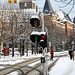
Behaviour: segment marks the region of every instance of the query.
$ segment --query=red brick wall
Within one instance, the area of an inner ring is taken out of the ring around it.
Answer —
[[[32,2],[32,8],[35,8],[35,3]]]
[[[53,23],[52,22],[51,16],[45,15],[44,16],[44,25],[48,25],[52,26]]]
[[[73,36],[73,24],[70,22],[66,21],[65,23],[64,21],[66,29],[65,30],[67,34],[67,36],[70,36],[68,37]]]

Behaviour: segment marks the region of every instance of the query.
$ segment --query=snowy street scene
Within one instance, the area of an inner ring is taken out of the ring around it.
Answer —
[[[55,74],[62,75],[74,75],[75,73],[75,65],[74,67],[75,64],[73,60],[70,60],[70,57],[68,53],[70,52],[66,51],[63,51],[61,52],[54,52],[54,56],[53,61],[50,61],[50,55],[51,57],[50,53],[47,53],[47,57],[48,55],[47,60],[47,65],[50,65],[54,63],[55,61],[55,63],[48,72],[49,75],[57,75]],[[17,53],[15,53],[15,55],[12,59],[11,55],[9,56],[4,56],[6,57],[2,56],[0,60],[0,72],[3,72],[1,70],[2,70],[9,67],[10,66],[15,65],[19,63],[26,62],[26,61],[34,58],[38,58],[42,56],[42,54],[34,55],[36,54],[32,55],[29,51],[28,55],[30,55],[28,57],[24,56],[23,57],[17,56]],[[41,60],[38,60],[30,64],[29,64],[25,66],[34,67],[36,65],[41,63]],[[14,75],[12,74],[16,75],[20,75],[20,71],[17,70],[12,72],[11,70],[9,74],[6,75]],[[54,60],[59,59],[56,61]]]
[[[0,0],[0,75],[75,75],[75,0]]]

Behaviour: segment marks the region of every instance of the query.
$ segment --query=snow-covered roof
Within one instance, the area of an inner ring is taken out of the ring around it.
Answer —
[[[67,14],[61,10],[60,10],[56,12],[58,16],[58,20],[59,18],[63,21],[70,21],[71,23],[71,20],[68,14]]]
[[[34,31],[30,34],[32,35],[36,35],[34,34],[39,35],[40,35],[39,32],[35,31]]]
[[[68,22],[72,24],[74,24],[74,23],[67,20],[62,21],[64,22]]]
[[[30,18],[38,18],[38,19],[40,18],[36,15],[34,15]]]
[[[39,35],[44,34],[45,36],[46,32],[40,32],[34,31],[30,34],[32,35],[36,35],[34,34]]]
[[[57,14],[59,18],[64,19],[65,18],[63,13],[61,12],[63,11],[57,11]]]

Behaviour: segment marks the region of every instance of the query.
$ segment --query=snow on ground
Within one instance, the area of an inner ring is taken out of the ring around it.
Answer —
[[[0,66],[0,68],[4,68],[4,66]]]
[[[47,63],[48,65],[52,63],[54,61],[50,61],[50,59]],[[57,59],[58,58],[53,58],[53,60]]]
[[[7,56],[3,57],[5,56],[1,56],[0,63],[1,64],[5,64],[3,65],[8,64],[13,65],[14,64],[25,61],[25,59],[32,58],[41,57],[43,55],[41,54],[35,54],[37,55],[33,54],[33,56],[30,51],[28,54],[28,56],[26,56],[26,53],[24,56],[20,57],[20,55],[17,55],[17,53],[15,53],[16,55],[13,57],[11,55]],[[58,56],[63,54],[67,54],[68,56],[68,51],[64,51],[60,52],[54,52],[54,56]],[[50,56],[50,53],[47,53],[48,56]]]
[[[56,64],[49,73],[49,75],[75,75],[75,61],[72,60],[71,61],[69,57],[64,57],[60,58]]]
[[[71,58],[67,57],[63,57],[65,56],[62,57],[58,60],[56,64],[51,70],[49,73],[49,75],[75,75],[75,61],[69,59]],[[27,57],[25,53],[25,56],[19,57],[21,56],[12,57],[8,56],[4,58],[2,57],[1,56],[0,63],[3,61],[4,62],[3,60],[9,60],[8,63],[5,63],[8,64],[9,63],[13,64],[14,62],[16,62],[18,63],[20,61],[16,61],[20,59],[20,60],[23,59],[21,60],[31,58],[40,57],[43,55],[41,54],[36,54],[38,55],[33,54],[33,56],[30,52],[28,55],[30,56]],[[64,55],[62,54],[66,55],[64,54],[68,55],[68,51],[64,51],[60,52],[54,52],[54,56],[55,56]],[[38,61],[36,62],[35,62],[31,64],[27,65],[30,66],[31,66],[31,67],[36,65],[37,64],[41,62],[42,61]],[[7,75],[18,75],[18,73],[19,72],[15,71],[9,74]],[[48,64],[53,63],[51,62],[54,62],[49,60]],[[46,54],[50,56],[50,53],[48,53]],[[46,59],[51,59],[49,57]],[[13,61],[13,62],[13,63],[12,63],[10,62]],[[54,60],[56,59],[55,57]],[[14,61],[12,60],[14,59]],[[16,63],[15,63],[15,64],[16,64]]]
[[[20,60],[10,61],[10,60],[6,62],[0,62],[0,64],[8,64],[13,65],[24,61],[26,60]]]
[[[54,56],[66,55],[68,55],[68,51],[63,51],[59,52],[54,52]],[[46,54],[50,56],[50,53]]]
[[[18,73],[19,72],[15,71],[9,74],[6,75],[18,75]]]
[[[5,64],[7,65],[7,64],[13,65],[13,64],[19,63],[19,62],[25,61],[25,59],[28,59],[28,58],[36,58],[36,57],[41,57],[42,56],[42,54],[37,54],[35,55],[35,54],[32,55],[31,52],[28,53],[28,57],[26,56],[26,54],[24,56],[20,57],[20,55],[17,54],[17,53],[15,53],[16,55],[13,57],[10,55],[10,56],[6,56],[4,57],[4,56],[1,56],[1,59],[0,59],[0,64],[4,64],[5,65]],[[57,64],[59,67],[58,67],[59,69],[56,69],[54,68],[53,70],[51,70],[50,75],[56,75],[57,74],[57,75],[64,75],[64,74],[62,74],[63,72],[61,72],[66,70],[67,71],[67,68],[70,68],[68,67],[69,64],[71,66],[70,63],[74,61],[71,61],[69,58],[65,58],[64,57],[62,58],[58,61],[58,64]],[[65,54],[68,55],[68,51],[62,51],[62,52],[54,52],[54,56],[59,56],[59,55],[63,55],[64,54],[65,55]],[[27,65],[32,67],[32,66],[34,66],[42,61],[38,61],[28,65]],[[16,71],[11,73],[9,75],[18,75],[18,72]],[[48,64],[52,63],[52,61],[49,60]],[[0,68],[4,68],[4,66],[0,66]],[[50,56],[50,53],[47,53],[48,56]],[[65,75],[67,75],[67,72],[64,72],[65,73]],[[62,66],[62,65],[66,65],[66,66]],[[49,57],[47,59],[50,59]],[[56,58],[54,58],[54,61]],[[65,67],[65,70],[64,70]],[[60,70],[62,70],[60,71]],[[69,70],[68,71],[69,72]],[[54,71],[56,71],[54,72]],[[66,64],[67,64],[67,65]],[[55,70],[54,69],[55,69]],[[58,73],[57,73],[58,72]],[[52,74],[53,73],[53,74]],[[54,73],[55,73],[55,74]]]
[[[28,66],[32,66],[31,67],[36,65],[37,64],[41,62],[40,60],[38,61],[28,65]]]

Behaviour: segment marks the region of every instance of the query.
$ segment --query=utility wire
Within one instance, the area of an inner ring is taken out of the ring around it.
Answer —
[[[69,0],[71,1],[65,0],[54,0],[57,2],[65,3],[65,5],[63,6],[58,6],[61,8],[67,7],[68,5],[72,5],[71,9],[70,10],[67,15],[70,14],[70,13],[74,7],[75,3],[75,0]],[[73,4],[70,3],[74,2],[73,3]],[[67,1],[68,1],[68,2],[67,3]]]

